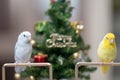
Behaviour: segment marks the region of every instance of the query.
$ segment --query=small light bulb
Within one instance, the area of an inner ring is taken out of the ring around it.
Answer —
[[[19,73],[15,73],[15,77],[16,79],[20,79],[21,75]]]
[[[34,76],[31,75],[30,78],[30,80],[35,80]]]
[[[77,59],[79,55],[76,51],[73,55],[74,59]]]
[[[30,42],[33,46],[35,44],[35,40],[31,40]]]
[[[84,25],[80,25],[79,29],[82,30],[84,27]]]
[[[77,29],[82,30],[83,30],[84,26],[82,25],[77,25]]]

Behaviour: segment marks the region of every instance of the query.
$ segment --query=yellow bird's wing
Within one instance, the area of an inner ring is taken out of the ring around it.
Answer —
[[[116,47],[116,43],[115,42],[112,44],[110,44],[109,39],[108,41],[105,37],[105,39],[103,39],[98,48],[98,56],[100,61],[103,62],[111,62],[115,60],[117,51]],[[102,66],[102,70],[104,74],[105,73],[109,70],[110,66]]]

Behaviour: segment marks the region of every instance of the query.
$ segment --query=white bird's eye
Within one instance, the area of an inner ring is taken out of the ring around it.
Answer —
[[[26,37],[26,35],[22,35],[25,37]]]

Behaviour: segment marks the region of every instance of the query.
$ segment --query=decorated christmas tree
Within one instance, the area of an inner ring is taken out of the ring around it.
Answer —
[[[35,39],[35,44],[33,45],[33,49],[32,58],[34,58],[34,62],[43,63],[48,62],[52,64],[53,68],[53,77],[58,80],[63,78],[68,79],[74,77],[75,68],[75,64],[80,61],[91,62],[91,60],[88,55],[88,53],[87,53],[90,47],[90,46],[85,44],[84,41],[81,36],[80,33],[83,29],[84,28],[83,24],[76,22],[72,22],[68,20],[71,18],[71,13],[74,8],[70,5],[70,0],[51,0],[50,7],[46,12],[46,15],[49,16],[50,21],[45,21],[47,20],[37,22],[34,28],[35,30],[36,35],[34,41]],[[25,72],[22,73],[23,76],[28,76],[32,75],[33,76],[37,79],[43,78],[47,78],[49,76],[48,69],[49,68],[39,67],[28,67]],[[96,68],[94,67],[80,66],[79,69],[79,77],[88,80],[90,79],[90,73],[96,70]]]

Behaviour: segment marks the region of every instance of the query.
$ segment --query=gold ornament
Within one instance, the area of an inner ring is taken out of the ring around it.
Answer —
[[[35,31],[39,31],[39,28],[40,24],[39,23],[41,22],[37,22],[35,25]]]
[[[31,75],[30,78],[30,80],[35,80],[34,76]]]
[[[38,53],[39,57],[40,56],[44,54],[41,52]]]
[[[20,79],[21,75],[19,73],[15,73],[14,77],[15,75],[15,79]]]
[[[79,34],[80,33],[79,30],[76,30],[76,33]]]
[[[79,36],[80,33],[84,28],[83,22],[81,20],[79,24],[77,21],[73,21],[75,22],[71,22],[70,25],[76,30],[76,34],[78,34]]]
[[[41,52],[40,52],[36,55],[41,56],[48,57],[48,55]]]
[[[80,50],[80,51],[74,53],[73,55],[74,61],[73,60],[74,63],[79,62],[84,62],[86,60],[86,56],[84,55],[83,51]]]
[[[43,20],[42,22],[44,27],[46,24],[46,20]]]
[[[77,29],[79,30],[83,30],[84,28],[85,27],[81,24],[82,25],[77,25]]]
[[[35,45],[36,41],[35,43],[35,40],[31,40],[30,43],[33,45]]]
[[[77,52],[76,51],[73,55],[74,60],[75,59],[78,59],[79,57],[79,53]]]
[[[76,21],[72,22],[70,24],[75,30],[76,28],[79,23]]]
[[[76,33],[79,35],[82,30],[84,29],[84,25],[80,24],[82,25],[77,25],[76,29]]]
[[[43,31],[45,26],[46,26],[46,21],[44,19],[41,23],[40,21],[35,24],[35,31],[40,32],[42,32]]]

